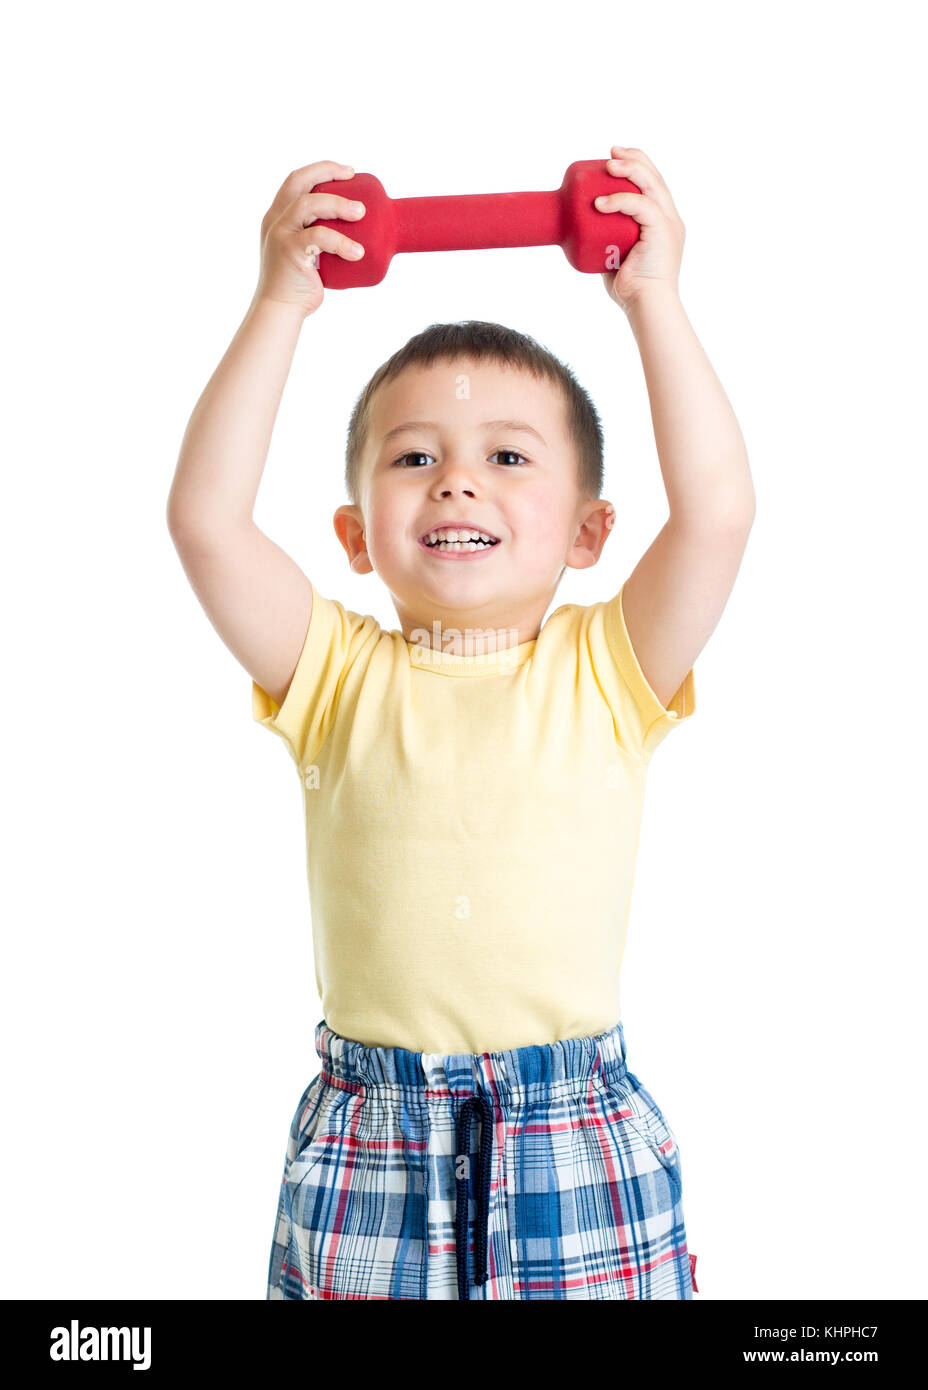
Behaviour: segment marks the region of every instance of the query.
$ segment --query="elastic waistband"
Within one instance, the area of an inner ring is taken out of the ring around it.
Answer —
[[[502,1102],[532,1102],[585,1090],[594,1074],[606,1081],[618,1081],[626,1072],[626,1049],[622,1021],[598,1035],[571,1038],[544,1045],[529,1045],[512,1049],[474,1054],[440,1054],[365,1045],[337,1034],[322,1019],[315,1027],[315,1046],[322,1065],[323,1079],[330,1084],[353,1090],[375,1088],[401,1093],[409,1104],[425,1104],[430,1097],[484,1095]]]

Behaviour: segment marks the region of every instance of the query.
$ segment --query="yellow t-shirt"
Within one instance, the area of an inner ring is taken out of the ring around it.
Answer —
[[[692,669],[665,709],[638,665],[624,622],[620,595],[588,607],[565,605],[547,617],[536,639],[497,653],[455,657],[414,643],[314,591],[312,613],[302,653],[281,708],[253,681],[253,718],[284,739],[302,777],[316,984],[327,1024],[339,1034],[367,1045],[446,1053],[491,1051],[603,1032],[621,1018],[619,986],[648,760],[665,735],[696,709]]]

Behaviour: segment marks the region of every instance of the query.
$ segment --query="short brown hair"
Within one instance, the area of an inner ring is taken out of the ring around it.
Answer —
[[[465,357],[527,370],[537,377],[546,377],[562,389],[567,408],[567,428],[578,454],[578,485],[583,495],[598,499],[603,488],[603,437],[599,416],[587,391],[579,384],[570,368],[529,336],[493,322],[471,320],[452,323],[434,323],[413,337],[377,369],[357,400],[349,422],[346,449],[345,484],[352,505],[360,504],[360,461],[369,428],[372,397],[380,385],[396,378],[405,368]]]

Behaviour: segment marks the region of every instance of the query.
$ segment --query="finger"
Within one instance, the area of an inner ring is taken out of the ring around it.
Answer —
[[[346,179],[353,178],[355,174],[353,166],[327,160],[312,163],[291,172],[280,186],[268,212],[269,220],[274,220],[293,199],[303,193],[310,192],[316,184],[336,179]]]
[[[607,172],[628,178],[639,186],[643,193],[653,198],[665,211],[669,217],[680,218],[665,181],[650,159],[639,150],[627,150],[606,162]],[[613,147],[615,153],[620,147]]]
[[[632,156],[627,156],[614,157],[607,161],[606,167],[608,172],[629,178],[650,194],[652,190],[662,189],[666,190],[666,186],[658,171],[649,163]]]
[[[314,258],[313,253],[321,251],[340,256],[349,261],[358,261],[364,256],[364,247],[346,235],[331,228],[317,226],[306,229],[306,241],[302,249],[302,256],[318,266],[318,256]]]
[[[355,173],[353,166],[335,161],[318,161],[291,172],[281,186],[281,191],[288,194],[288,201],[300,193],[311,191],[316,184],[339,178],[345,179],[354,177]]]
[[[651,198],[642,193],[637,193],[626,190],[606,195],[601,195],[593,201],[598,210],[606,213],[621,212],[632,217],[643,226],[658,225],[665,211]]]
[[[653,161],[641,150],[636,147],[628,147],[612,146],[609,153],[613,156],[636,159],[649,167],[653,173],[660,177],[660,175]]]
[[[643,194],[649,197],[662,208],[669,217],[677,216],[669,191],[658,173],[649,166],[636,159],[624,158],[609,160],[606,165],[607,172],[614,176],[626,178],[637,185]]]
[[[318,193],[313,192],[300,194],[285,208],[281,218],[282,224],[292,230],[310,226],[316,219],[343,220],[357,220],[365,216],[365,205],[332,193]]]

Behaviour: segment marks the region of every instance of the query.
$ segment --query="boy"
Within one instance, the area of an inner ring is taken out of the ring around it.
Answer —
[[[626,1065],[618,984],[647,763],[660,740],[694,711],[693,662],[722,615],[753,522],[754,498],[744,443],[727,399],[684,314],[676,286],[685,232],[661,176],[642,151],[614,149],[606,168],[641,188],[596,200],[604,215],[620,209],[640,222],[640,238],[618,270],[602,273],[609,296],[626,312],[641,353],[671,517],[616,596],[586,608],[568,604],[542,622],[564,570],[596,564],[615,518],[602,492],[602,437],[595,408],[567,368],[532,340],[492,323],[434,324],[382,365],[357,402],[349,428],[346,477],[351,502],[337,509],[334,529],[356,573],[377,572],[389,588],[402,628],[392,631],[324,596],[252,522],[254,500],[301,322],[323,302],[315,253],[354,255],[349,233],[311,225],[315,218],[354,220],[364,209],[313,186],[354,172],[327,160],[291,173],[263,221],[260,284],[241,328],[194,411],[185,437],[168,507],[169,528],[189,578],[216,629],[253,677],[253,717],[285,741],[303,779],[316,979],[324,1014],[314,1032],[322,1070],[302,1095],[291,1124],[267,1286],[269,1299],[691,1299],[694,1286],[683,1221],[680,1154],[664,1113]]]

